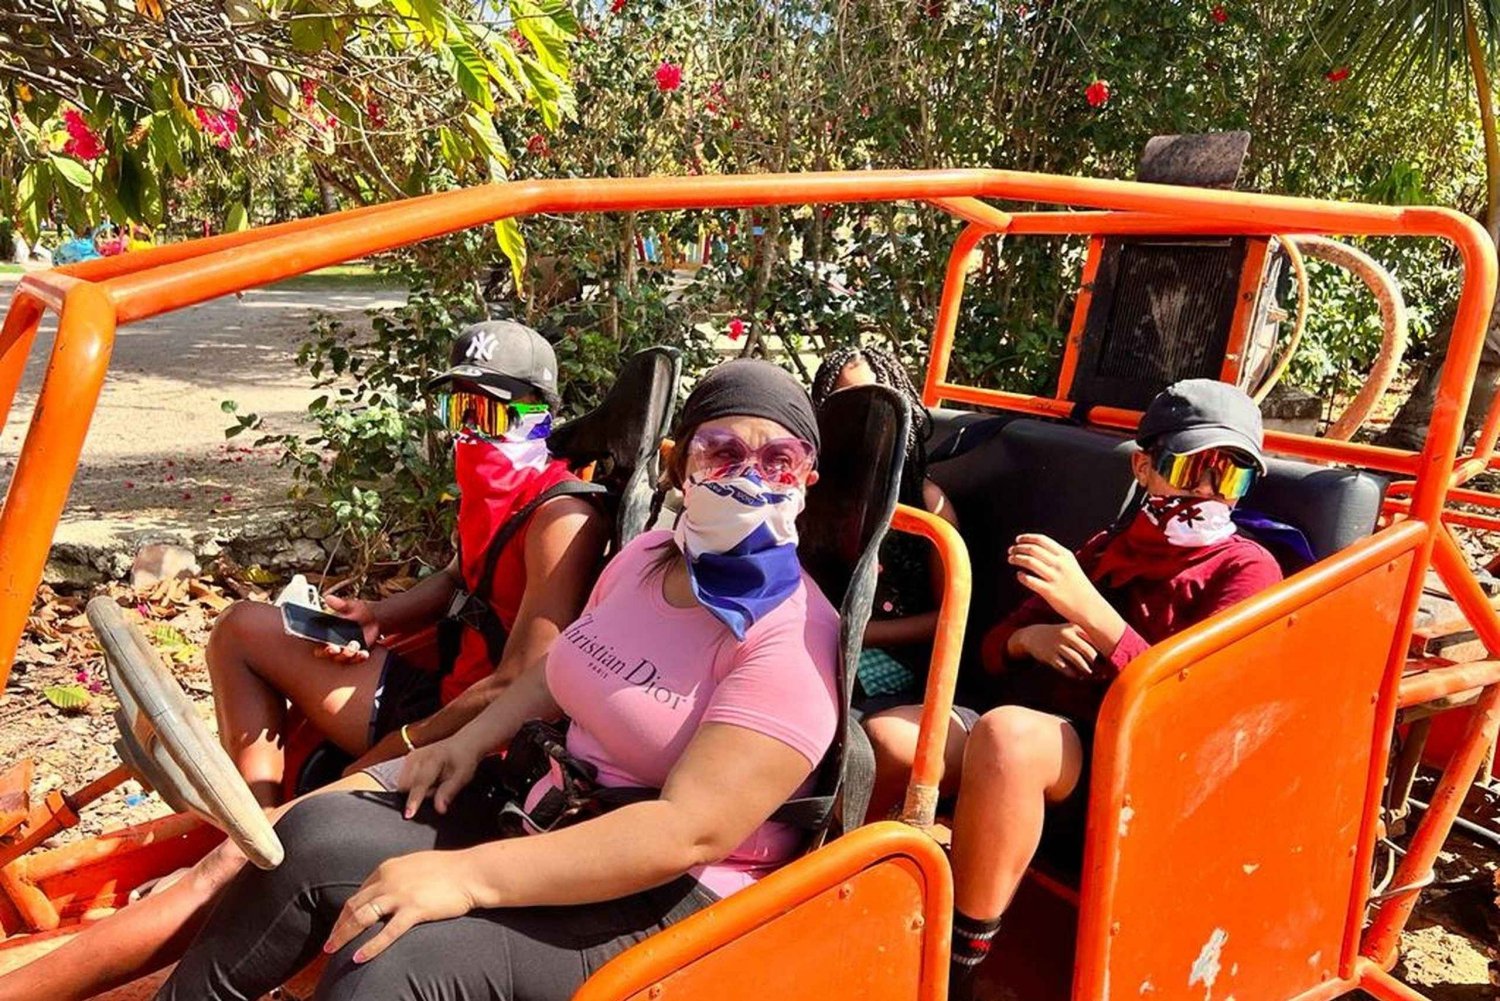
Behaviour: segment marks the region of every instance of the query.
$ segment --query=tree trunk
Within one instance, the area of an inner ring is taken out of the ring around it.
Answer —
[[[1485,54],[1477,29],[1471,0],[1463,2],[1465,44],[1475,88],[1484,141],[1486,176],[1486,209],[1484,222],[1492,240],[1500,245],[1500,132],[1497,128],[1495,107]],[[1411,394],[1379,440],[1380,444],[1417,450],[1423,446],[1435,403],[1437,388],[1446,359],[1451,330],[1451,321],[1426,360],[1419,366]],[[1484,346],[1465,420],[1466,433],[1472,433],[1481,423],[1496,393],[1500,372],[1500,299],[1491,315]]]

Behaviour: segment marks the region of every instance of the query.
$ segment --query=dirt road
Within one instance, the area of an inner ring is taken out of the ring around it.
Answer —
[[[123,328],[117,337],[109,372],[55,542],[76,547],[130,547],[146,535],[186,538],[210,528],[232,533],[235,523],[284,504],[288,479],[269,452],[246,452],[244,438],[227,443],[222,430],[232,421],[221,411],[222,400],[236,400],[243,411],[261,413],[269,430],[292,430],[305,426],[305,406],[315,395],[309,377],[295,365],[295,352],[306,336],[309,317],[319,310],[354,316],[368,309],[400,303],[402,291],[334,278],[325,283],[308,281],[248,292],[242,301],[230,296]],[[49,318],[32,353],[15,411],[0,437],[0,468],[6,481],[23,441],[51,345],[56,323]],[[0,308],[8,304],[18,276],[0,274]]]

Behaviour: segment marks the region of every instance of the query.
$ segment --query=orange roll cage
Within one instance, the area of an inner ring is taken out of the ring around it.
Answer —
[[[1500,656],[1500,617],[1485,597],[1447,525],[1500,529],[1500,516],[1454,510],[1451,501],[1500,509],[1494,494],[1460,488],[1480,472],[1499,467],[1500,408],[1491,408],[1476,446],[1461,454],[1463,422],[1496,287],[1496,251],[1483,229],[1463,214],[1431,206],[1391,207],[995,170],[947,170],[520,182],[456,191],[132,253],[22,278],[0,334],[0,412],[9,413],[44,310],[58,313],[58,329],[34,413],[0,513],[0,685],[7,678],[101,390],[117,326],[230,293],[495,220],[549,212],[643,211],[901,200],[928,202],[966,221],[951,250],[922,396],[930,407],[947,401],[1046,417],[1075,417],[1066,364],[1055,397],[969,386],[948,379],[968,256],[985,237],[1036,235],[1339,235],[1440,237],[1457,247],[1465,275],[1426,446],[1419,453],[1284,433],[1267,434],[1268,448],[1283,455],[1378,470],[1400,476],[1376,534],[1154,648],[1131,664],[1110,690],[1098,728],[1072,991],[1079,1000],[1119,994],[1200,998],[1219,981],[1241,998],[1329,999],[1359,986],[1384,999],[1419,997],[1389,977],[1399,935],[1500,720],[1500,686],[1490,679],[1390,890],[1373,899],[1369,879],[1396,710],[1412,698],[1473,688],[1474,671],[1402,680],[1415,612],[1429,566],[1439,573],[1494,658]],[[855,831],[611,962],[578,996],[590,1000],[695,996],[762,997],[767,976],[798,997],[942,998],[952,889],[941,852],[914,827],[880,824]],[[913,782],[903,819],[931,823],[970,581],[964,544],[947,524],[903,508],[894,526],[932,539],[949,573]],[[1096,426],[1131,429],[1139,413],[1097,406],[1084,415]],[[1060,206],[1062,211],[1006,211],[983,199]],[[836,961],[832,943],[859,962]]]

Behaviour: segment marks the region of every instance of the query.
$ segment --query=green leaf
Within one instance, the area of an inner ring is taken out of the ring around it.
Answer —
[[[235,202],[230,205],[226,215],[224,226],[225,232],[238,232],[249,228],[248,212],[245,205],[241,202]]]
[[[43,690],[42,695],[51,704],[63,712],[72,714],[81,712],[87,709],[91,701],[90,693],[84,686],[75,683],[71,684],[49,686]]]
[[[504,170],[508,170],[511,164],[511,158],[495,127],[493,118],[488,114],[472,108],[464,115],[464,123],[466,131],[475,142],[476,152],[483,155],[486,159],[498,162]]]
[[[173,115],[169,110],[153,113],[150,139],[156,162],[167,166],[174,175],[186,175],[187,168],[183,159]]]
[[[490,83],[493,78],[499,75],[495,67],[479,53],[467,39],[455,38],[447,43],[447,51],[452,57],[452,73],[462,92],[473,102],[486,111],[494,109],[494,98]]]
[[[53,154],[48,157],[54,169],[61,178],[74,188],[85,193],[92,191],[94,186],[94,178],[90,170],[80,162],[69,157]]]
[[[510,8],[518,30],[530,44],[542,66],[552,73],[566,80],[568,73],[568,44],[572,36],[560,29],[550,12],[545,12],[543,6],[530,0],[511,0]]]
[[[509,261],[517,290],[524,289],[524,278],[527,259],[527,252],[524,239],[517,220],[511,216],[494,222],[494,230],[498,245]]]
[[[293,48],[301,52],[312,53],[322,50],[325,44],[327,22],[324,18],[303,14],[292,19],[289,31]]]

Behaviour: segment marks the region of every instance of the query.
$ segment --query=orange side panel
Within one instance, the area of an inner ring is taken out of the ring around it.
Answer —
[[[1204,996],[1291,999],[1347,976],[1340,968],[1343,949],[1359,929],[1350,927],[1350,895],[1368,882],[1358,863],[1361,841],[1374,838],[1365,803],[1380,781],[1377,751],[1390,740],[1377,711],[1422,530],[1409,526],[1388,531],[1163,644],[1134,662],[1111,690],[1100,722],[1093,773],[1075,999],[1123,996],[1200,1001]]]
[[[948,869],[940,848],[930,838],[906,826],[887,822],[861,828],[642,943],[603,967],[575,996],[573,1001],[769,1001],[860,999],[864,1001],[938,1001],[945,996],[952,899]]]

